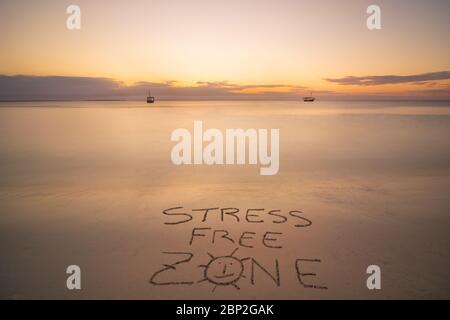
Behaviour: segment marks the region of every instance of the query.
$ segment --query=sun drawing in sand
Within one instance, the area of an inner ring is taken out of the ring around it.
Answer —
[[[214,285],[213,290],[213,293],[218,286],[228,286],[230,285],[239,290],[240,288],[236,283],[242,278],[247,278],[243,274],[244,270],[244,266],[243,262],[250,258],[248,257],[240,259],[234,256],[234,255],[238,249],[237,247],[230,255],[220,256],[216,257],[209,253],[208,254],[212,259],[205,265],[201,265],[198,267],[204,268],[204,278],[198,282],[208,281]]]

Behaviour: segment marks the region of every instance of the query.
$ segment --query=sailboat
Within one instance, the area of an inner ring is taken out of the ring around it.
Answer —
[[[155,97],[153,96],[151,96],[151,94],[150,90],[149,90],[147,98],[147,103],[154,103],[155,101]]]
[[[315,101],[315,97],[312,96],[312,92],[311,91],[309,96],[307,96],[303,97],[303,101],[306,102],[313,102]]]

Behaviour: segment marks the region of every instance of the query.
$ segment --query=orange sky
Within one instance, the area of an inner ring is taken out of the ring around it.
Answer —
[[[373,1],[363,1],[237,0],[218,1],[210,0],[166,0],[110,1],[88,0],[66,1],[2,1],[0,3],[0,26],[2,37],[0,44],[0,74],[51,75],[99,77],[113,78],[128,84],[138,81],[162,82],[175,80],[179,86],[192,86],[199,82],[215,82],[228,81],[239,85],[274,84],[306,87],[317,92],[328,91],[365,94],[385,94],[424,90],[449,90],[449,79],[442,79],[425,84],[404,83],[377,85],[344,85],[324,80],[352,76],[414,75],[450,70],[450,45],[448,39],[450,2],[446,0],[419,1],[413,0],[377,1],[382,11],[382,30],[371,31],[366,28],[366,8]],[[66,7],[71,4],[80,5],[82,14],[82,28],[78,31],[69,31],[66,27]],[[269,90],[295,90],[285,86]],[[261,89],[249,88],[246,92],[254,92]]]

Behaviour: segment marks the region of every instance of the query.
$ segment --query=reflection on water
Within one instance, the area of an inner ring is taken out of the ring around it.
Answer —
[[[0,108],[17,108],[21,107],[54,108],[147,108],[155,109],[168,108],[219,108],[232,109],[235,111],[249,111],[254,112],[254,108],[273,114],[379,114],[428,115],[446,115],[450,114],[450,101],[317,101],[313,104],[305,103],[298,101],[180,101],[175,100],[171,101],[159,101],[155,104],[150,105],[142,101],[43,101],[21,102],[0,102]]]
[[[283,233],[283,250],[256,245],[252,248],[240,247],[237,257],[252,257],[266,267],[278,259],[280,265],[281,285],[274,287],[270,281],[252,285],[249,279],[239,279],[239,293],[231,286],[213,292],[216,298],[273,298],[273,293],[282,298],[371,297],[365,286],[365,267],[371,264],[381,265],[386,285],[381,297],[450,297],[447,271],[450,266],[448,228],[449,224],[450,104],[443,102],[322,102],[307,104],[301,102],[233,101],[205,102],[160,101],[150,106],[143,102],[0,102],[0,247],[2,255],[0,297],[53,297],[72,298],[65,288],[65,266],[76,262],[90,271],[89,284],[79,297],[211,298],[211,291],[200,284],[190,288],[164,286],[154,288],[147,280],[166,261],[162,251],[191,250],[200,261],[208,261],[207,250],[219,256],[233,252],[234,246],[226,242],[211,245],[211,231],[205,239],[189,247],[189,236],[193,228],[203,225],[199,219],[176,227],[168,227],[162,210],[173,207],[196,208],[214,207],[261,208],[283,211],[300,210],[312,221],[311,227],[301,230],[280,224],[248,224],[208,220],[208,227],[227,230],[233,240],[246,231],[255,232],[259,243],[267,230]],[[275,177],[260,176],[256,166],[174,166],[170,160],[171,131],[182,127],[192,130],[193,120],[202,120],[205,128],[280,128],[280,171]],[[301,257],[320,258],[324,263],[316,270],[329,289],[318,292],[298,288],[292,262]],[[194,280],[200,275],[198,270],[188,268],[184,273]],[[416,283],[416,277],[421,277],[425,284]]]

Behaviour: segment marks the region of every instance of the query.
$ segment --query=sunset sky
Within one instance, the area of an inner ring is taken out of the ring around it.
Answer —
[[[450,99],[450,44],[448,33],[450,29],[450,0],[337,1],[265,0],[117,0],[101,1],[97,0],[49,1],[0,0],[0,74],[1,98],[7,88],[11,91],[18,78],[13,75],[38,76],[60,76],[65,80],[75,77],[106,78],[115,86],[132,88],[138,82],[151,82],[157,88],[201,88],[210,90],[212,96],[218,90],[227,94],[253,94],[276,93],[303,94],[311,90],[320,95],[413,96]],[[366,8],[371,4],[378,4],[381,8],[382,30],[368,30],[366,26]],[[66,27],[66,7],[74,3],[81,7],[81,30],[70,31]]]

